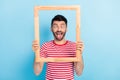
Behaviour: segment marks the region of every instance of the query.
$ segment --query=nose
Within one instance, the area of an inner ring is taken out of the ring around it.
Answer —
[[[61,26],[58,26],[58,31],[61,31]]]

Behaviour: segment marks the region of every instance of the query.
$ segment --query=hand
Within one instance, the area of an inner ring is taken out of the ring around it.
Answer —
[[[40,47],[39,44],[37,40],[34,40],[32,44],[32,49],[35,53]]]
[[[76,43],[77,50],[80,50],[82,54],[84,47],[83,41],[82,43],[81,41]]]

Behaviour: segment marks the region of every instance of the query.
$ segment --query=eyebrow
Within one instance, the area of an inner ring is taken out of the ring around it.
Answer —
[[[52,25],[57,25],[57,23],[53,23]]]
[[[58,25],[55,23],[53,23],[53,25]]]

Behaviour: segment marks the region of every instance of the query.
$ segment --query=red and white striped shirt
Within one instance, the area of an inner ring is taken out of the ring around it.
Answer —
[[[40,52],[40,56],[45,57],[51,57],[55,58],[55,57],[59,58],[64,57],[75,57],[76,51],[76,46],[75,42],[68,41],[67,40],[65,44],[59,45],[54,42],[54,40],[47,42],[42,45]],[[47,62],[47,67],[46,80],[74,80],[74,63],[72,62]]]

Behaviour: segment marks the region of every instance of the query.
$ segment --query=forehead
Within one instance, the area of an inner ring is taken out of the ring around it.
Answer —
[[[53,24],[65,24],[65,22],[63,21],[53,21]]]

